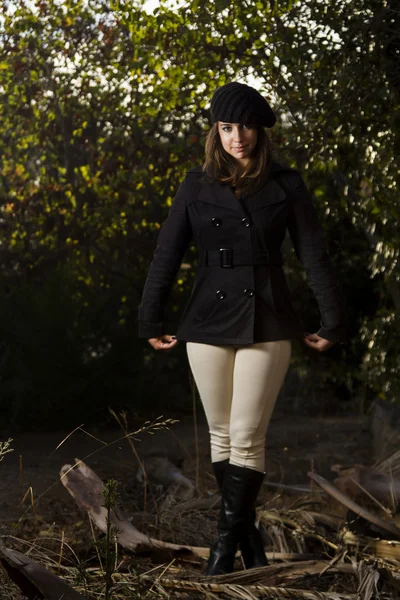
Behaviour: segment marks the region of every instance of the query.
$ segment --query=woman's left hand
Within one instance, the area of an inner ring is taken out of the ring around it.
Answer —
[[[305,333],[304,336],[304,341],[307,346],[321,352],[325,351],[334,345],[335,343],[319,336],[317,334],[313,334]]]

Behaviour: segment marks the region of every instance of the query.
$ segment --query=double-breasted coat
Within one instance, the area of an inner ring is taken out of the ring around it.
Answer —
[[[346,307],[344,296],[328,253],[325,236],[310,194],[299,171],[273,161],[267,180],[252,193],[242,195],[239,200],[230,186],[205,180],[200,165],[187,173],[176,194],[167,217],[158,234],[157,244],[144,287],[138,317],[140,338],[158,337],[166,333],[163,321],[163,311],[186,249],[191,243],[198,247],[198,263],[191,295],[186,305],[176,333],[177,340],[226,345],[245,345],[264,341],[303,338],[302,322],[294,310],[284,272],[280,248],[288,230],[298,258],[306,270],[307,279],[318,303],[321,319],[318,335],[331,341],[343,343],[345,339]]]

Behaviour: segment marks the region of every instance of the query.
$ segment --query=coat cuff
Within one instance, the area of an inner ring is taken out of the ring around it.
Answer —
[[[138,337],[147,339],[161,336],[165,333],[164,329],[164,325],[162,321],[154,322],[138,320]]]
[[[315,333],[319,336],[332,342],[344,344],[346,340],[345,332],[343,328],[337,328],[333,330],[325,328],[326,327],[322,327]]]

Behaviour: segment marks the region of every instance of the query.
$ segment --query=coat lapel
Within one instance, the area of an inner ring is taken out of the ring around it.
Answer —
[[[283,189],[279,186],[277,182],[272,179],[270,179],[263,187],[254,193],[243,197],[243,202],[250,213],[256,210],[285,200],[286,194]]]
[[[246,217],[246,212],[230,186],[222,184],[218,182],[214,182],[203,187],[199,194],[198,199],[204,202],[208,202],[215,205],[231,210],[237,211]]]
[[[267,181],[257,190],[253,193],[243,196],[243,201],[248,211],[252,212],[260,208],[284,201],[287,195],[283,188],[278,183],[275,179],[275,176],[279,173],[286,171],[298,171],[272,160],[270,175]]]
[[[227,209],[236,211],[243,216],[260,208],[265,207],[283,201],[286,197],[286,193],[274,178],[278,172],[287,171],[296,171],[296,170],[273,161],[271,166],[270,179],[257,190],[249,194],[243,194],[239,200],[230,186],[216,182],[210,183],[202,187],[198,199]]]

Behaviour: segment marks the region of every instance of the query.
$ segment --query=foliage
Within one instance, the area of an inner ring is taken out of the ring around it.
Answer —
[[[185,171],[203,160],[204,136],[208,126],[208,101],[215,87],[233,79],[253,81],[270,98],[279,120],[270,132],[277,156],[302,169],[326,228],[331,255],[349,302],[349,342],[345,348],[332,350],[321,384],[327,382],[354,392],[360,384],[378,393],[399,390],[398,329],[390,327],[400,306],[398,200],[397,190],[399,137],[398,15],[391,0],[383,4],[375,0],[281,2],[188,2],[176,8],[164,2],[150,15],[139,0],[37,0],[33,3],[22,1],[1,8],[0,35],[2,54],[0,65],[0,151],[2,158],[0,182],[1,300],[1,413],[17,421],[28,416],[39,423],[45,415],[68,415],[74,421],[79,411],[104,419],[107,405],[139,407],[157,400],[161,388],[166,405],[184,405],[189,387],[181,375],[183,348],[162,358],[135,337],[137,308],[159,229]],[[286,271],[308,329],[318,326],[318,310],[292,251],[288,245]],[[167,317],[172,331],[192,285],[196,250],[191,247],[172,291]],[[310,370],[319,358],[301,350],[295,353],[293,366]]]

